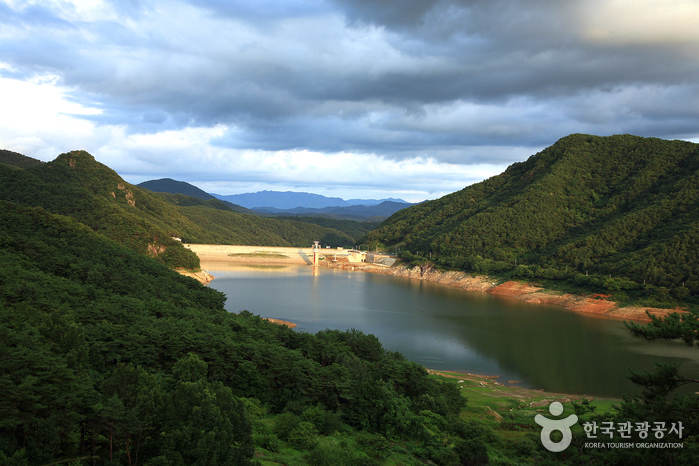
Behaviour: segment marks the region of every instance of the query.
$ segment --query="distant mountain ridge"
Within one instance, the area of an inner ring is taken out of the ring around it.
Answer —
[[[250,193],[231,195],[223,195],[211,193],[216,197],[250,209],[257,210],[270,208],[285,211],[301,207],[302,208],[320,209],[330,207],[345,207],[358,205],[373,206],[388,201],[410,205],[405,200],[391,198],[378,200],[374,199],[358,199],[346,200],[335,197],[327,197],[322,195],[304,192],[299,192],[285,191],[287,192],[265,190],[254,193]]]
[[[256,214],[251,210],[225,200],[221,200],[193,185],[186,182],[174,180],[170,178],[161,178],[163,179],[151,180],[140,183],[136,186],[147,189],[154,192],[188,196],[207,201],[215,200],[224,204],[234,211],[242,213]]]
[[[359,221],[381,221],[400,210],[413,205],[403,200],[390,198],[381,200],[369,199],[356,199],[346,200],[335,197],[328,197],[317,194],[301,192],[262,191],[254,193],[231,195],[210,194],[189,183],[168,178],[141,182],[138,186],[154,192],[185,195],[208,201],[215,199],[225,203],[233,210],[241,213],[260,214],[268,216],[312,216]]]
[[[384,201],[378,204],[367,206],[368,205],[333,206],[322,208],[311,208],[299,207],[287,210],[264,207],[254,209],[256,212],[273,215],[290,215],[313,216],[322,216],[344,218],[371,219],[373,218],[380,219],[389,217],[395,213],[412,205],[400,202],[388,201]]]
[[[154,192],[164,192],[174,194],[183,194],[205,200],[213,199],[214,196],[189,183],[181,181],[174,180],[170,178],[161,178],[163,179],[151,180],[137,184],[137,186],[148,189]]]

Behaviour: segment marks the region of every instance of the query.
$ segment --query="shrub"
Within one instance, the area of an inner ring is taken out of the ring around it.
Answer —
[[[301,421],[289,434],[288,439],[288,443],[295,448],[301,450],[309,450],[315,447],[318,442],[317,435],[317,431],[312,423],[304,421]]]
[[[462,464],[475,465],[483,465],[488,464],[489,460],[487,453],[487,447],[484,441],[480,437],[467,440],[461,440],[456,443],[454,447],[454,451],[458,456]]]
[[[292,413],[287,413],[280,414],[276,417],[273,431],[277,436],[281,440],[287,441],[291,432],[299,425],[301,421],[300,417]]]
[[[305,410],[301,415],[301,419],[304,421],[311,422],[320,434],[325,435],[331,435],[342,426],[339,415],[325,409],[320,405],[315,405],[317,406]]]

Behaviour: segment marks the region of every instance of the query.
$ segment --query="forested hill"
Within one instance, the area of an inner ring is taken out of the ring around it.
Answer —
[[[142,254],[147,254],[168,265],[195,268],[199,265],[198,258],[173,237],[193,243],[237,244],[276,246],[309,246],[317,239],[323,244],[334,246],[354,245],[358,237],[366,234],[367,229],[351,236],[338,228],[344,229],[343,225],[326,226],[305,222],[264,218],[234,212],[228,205],[217,199],[203,200],[188,196],[153,192],[128,184],[114,171],[97,161],[86,151],[75,151],[59,155],[53,162],[36,164],[23,162],[34,160],[17,154],[12,159],[14,165],[0,164],[0,199],[31,207],[41,207],[50,212],[73,217],[93,230]]]
[[[216,200],[216,203],[208,203],[211,205],[219,205],[224,204],[228,207],[223,210],[231,210],[236,212],[245,213],[256,215],[256,212],[251,210],[224,200],[220,200],[193,185],[186,182],[178,181],[167,178],[152,180],[140,183],[136,186],[155,192],[160,193],[178,194],[207,201]]]
[[[151,180],[137,184],[138,186],[156,192],[176,193],[198,198],[204,200],[214,199],[214,196],[211,195],[193,185],[188,183],[167,178],[162,178],[164,179]]]
[[[0,165],[0,199],[30,207],[40,207],[52,213],[70,216],[106,237],[120,243],[141,254],[147,254],[168,265],[195,268],[199,266],[198,257],[171,238],[182,229],[182,216],[178,214],[176,206],[165,203],[153,194],[130,185],[111,169],[99,163],[86,151],[72,151],[58,156],[54,161],[17,170]]]
[[[44,163],[39,160],[25,156],[21,154],[14,152],[0,149],[0,164],[10,167],[15,168],[24,168],[32,166],[40,165]]]
[[[420,446],[427,430],[426,411],[439,428],[440,443],[414,455],[434,457],[444,454],[459,459],[453,445],[470,426],[457,417],[465,402],[455,383],[442,383],[429,379],[424,368],[382,348],[377,338],[355,331],[328,330],[312,335],[269,323],[245,311],[235,315],[224,310],[224,295],[99,235],[73,219],[0,200],[0,402],[0,464],[21,466],[58,464],[251,466],[255,447],[274,451],[296,449],[297,458],[308,452],[312,459],[294,464],[380,465],[368,455],[377,456],[387,439],[405,441]]]
[[[413,255],[432,258],[437,265],[476,272],[509,274],[513,277],[574,280],[580,285],[616,293],[620,299],[630,296],[651,301],[684,300],[696,299],[699,289],[699,145],[683,141],[671,141],[626,135],[603,137],[575,134],[564,138],[524,162],[514,164],[501,174],[434,201],[427,202],[396,213],[368,236],[368,240],[388,246],[400,245],[406,259],[414,261]]]

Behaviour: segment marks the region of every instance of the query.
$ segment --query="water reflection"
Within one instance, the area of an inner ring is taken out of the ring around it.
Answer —
[[[407,357],[430,368],[500,375],[500,381],[521,380],[525,386],[563,392],[616,396],[636,390],[627,378],[629,366],[639,370],[649,370],[658,362],[684,362],[689,373],[699,374],[699,351],[677,342],[647,342],[632,337],[621,322],[580,315],[555,306],[535,305],[482,293],[468,292],[438,284],[389,276],[303,266],[250,266],[230,263],[214,264],[203,262],[202,267],[217,277],[210,286],[228,294],[227,310],[234,312],[246,309],[256,314],[297,322],[297,330],[313,332],[326,328],[341,329],[355,328],[376,335],[387,349],[401,352]]]
[[[202,261],[202,268],[208,272],[214,274],[216,278],[222,279],[231,278],[240,278],[253,276],[261,274],[283,274],[296,276],[301,274],[302,271],[313,272],[307,267],[290,266],[283,264],[267,264],[263,263],[257,264],[253,263],[249,264],[233,262],[219,261]]]

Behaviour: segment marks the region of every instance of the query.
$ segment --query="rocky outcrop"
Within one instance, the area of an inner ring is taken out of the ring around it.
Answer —
[[[131,190],[126,188],[125,184],[123,183],[118,183],[117,188],[120,190],[125,191],[125,198],[128,204],[133,207],[136,205],[136,202],[133,194]]]
[[[197,272],[193,272],[189,270],[182,268],[177,268],[176,271],[182,275],[187,276],[193,278],[201,283],[205,285],[211,282],[214,278],[214,276],[203,270]]]
[[[448,285],[471,291],[487,291],[494,287],[496,284],[493,280],[487,277],[470,275],[463,272],[437,270],[430,265],[417,266],[410,268],[404,266],[384,267],[372,264],[332,263],[323,264],[331,268],[338,268],[350,270],[358,270],[407,278],[414,278]]]
[[[290,328],[294,328],[298,325],[295,323],[279,319],[269,318],[263,318],[263,320],[266,320],[273,324],[282,325],[286,326]]]

